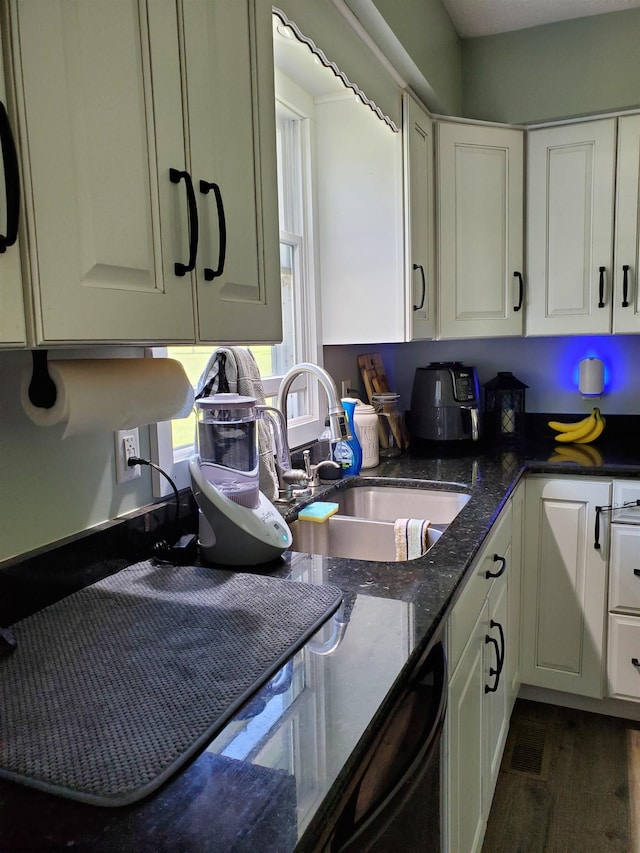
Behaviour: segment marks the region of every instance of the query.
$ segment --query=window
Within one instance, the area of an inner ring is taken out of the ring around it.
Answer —
[[[295,104],[288,93],[287,103],[277,100],[277,146],[283,343],[275,346],[250,346],[259,366],[268,404],[274,405],[282,376],[294,364],[304,361],[319,362],[320,353],[315,286],[315,262],[312,213],[314,173],[308,104]],[[188,418],[157,425],[151,433],[152,459],[171,475],[180,489],[189,486],[187,461],[195,452],[195,415]],[[318,390],[316,380],[303,375],[294,384],[288,397],[289,443],[293,448],[314,439],[321,433],[326,411],[326,402]],[[179,359],[194,387],[216,346],[207,345],[154,348],[154,354]],[[168,486],[163,478],[152,471],[154,495],[168,494]]]

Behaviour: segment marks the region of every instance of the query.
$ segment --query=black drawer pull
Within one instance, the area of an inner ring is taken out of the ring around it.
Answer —
[[[633,571],[635,576],[638,577],[640,577],[640,569],[634,569]]]
[[[500,568],[496,572],[492,572],[489,570],[486,571],[485,576],[486,579],[496,578],[501,576],[505,572],[506,568],[506,558],[502,557],[498,554],[494,554],[493,558],[493,562],[500,562],[501,564]]]
[[[633,657],[630,662],[634,665],[633,666],[640,668],[640,661],[637,657]]]

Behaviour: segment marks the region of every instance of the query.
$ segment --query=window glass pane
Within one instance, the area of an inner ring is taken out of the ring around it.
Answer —
[[[249,347],[257,362],[260,374],[263,379],[273,376],[282,376],[296,361],[296,351],[297,343],[295,317],[297,277],[298,264],[296,258],[299,247],[286,243],[280,243],[283,324],[283,343],[275,346],[263,346],[257,345]],[[210,357],[217,347],[207,346],[179,346],[167,348],[167,356],[181,361],[191,383],[195,386]],[[174,455],[192,455],[195,438],[195,414],[188,418],[175,420],[171,424]],[[288,404],[288,417],[299,417],[305,414],[306,395],[303,391],[289,395]],[[266,402],[272,405],[276,404],[274,397],[267,397]]]

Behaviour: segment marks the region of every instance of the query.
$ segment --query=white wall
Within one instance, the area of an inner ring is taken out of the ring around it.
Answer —
[[[62,438],[64,427],[60,425],[44,428],[35,426],[24,413],[20,401],[20,385],[23,373],[31,374],[31,355],[29,351],[0,352],[0,562],[79,532],[148,504],[152,501],[149,470],[143,470],[141,478],[122,485],[115,484],[113,432]],[[141,456],[149,458],[148,428],[141,428]],[[127,351],[122,349],[118,354],[127,355]]]
[[[596,354],[606,362],[608,383],[607,392],[599,404],[604,414],[640,414],[640,336],[603,336],[591,337],[500,339],[424,342],[407,344],[367,345],[324,348],[325,365],[336,381],[350,377],[362,389],[356,357],[362,353],[376,351],[381,353],[389,381],[400,395],[403,408],[409,409],[415,368],[433,361],[458,360],[477,367],[481,384],[492,379],[498,371],[509,370],[520,380],[529,386],[526,392],[526,409],[530,412],[580,413],[590,411],[594,402],[583,399],[577,390],[577,366],[582,357]]]

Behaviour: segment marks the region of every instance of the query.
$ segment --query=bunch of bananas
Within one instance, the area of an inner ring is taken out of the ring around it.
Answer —
[[[555,441],[565,444],[575,443],[578,444],[588,444],[596,440],[602,433],[606,424],[605,419],[600,412],[599,408],[595,407],[590,415],[579,421],[572,423],[567,423],[555,421],[549,421],[548,425],[556,432]]]
[[[581,466],[597,466],[602,465],[603,459],[597,448],[590,446],[603,432],[606,422],[599,409],[595,407],[590,415],[577,422],[569,423],[554,421],[549,421],[548,425],[556,432],[555,439],[557,443],[554,452],[549,461],[556,462],[572,462]]]

